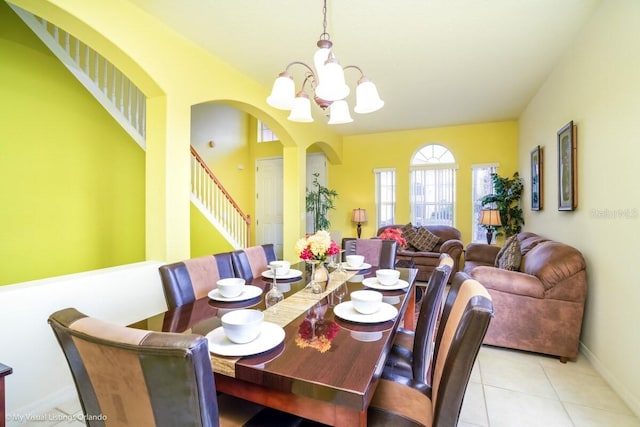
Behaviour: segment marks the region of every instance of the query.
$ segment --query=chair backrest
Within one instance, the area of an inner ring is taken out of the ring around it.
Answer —
[[[256,277],[258,277],[269,268],[269,263],[276,260],[275,248],[273,244],[265,244],[251,247],[231,252],[231,255],[236,276],[244,278],[249,283]]]
[[[486,288],[466,274],[458,272],[455,276],[446,298],[439,325],[435,344],[431,396],[433,412],[433,426],[453,426],[457,424],[464,396],[468,383],[469,377],[493,314],[493,307],[491,298]]]
[[[416,325],[412,353],[413,357],[412,364],[413,377],[415,381],[422,382],[430,386],[432,382],[432,373],[431,364],[434,345],[436,327],[443,307],[443,297],[445,288],[452,270],[452,265],[448,264],[445,260],[441,260],[440,265],[432,272],[424,295],[422,301]],[[450,260],[452,258],[447,255]]]
[[[371,239],[343,238],[342,243],[342,247],[344,250],[344,256],[349,255],[356,254],[365,256],[364,262],[379,268],[393,269],[395,265],[397,242],[393,240]]]
[[[219,279],[233,277],[235,274],[232,262],[231,253],[221,253],[191,259],[162,266],[159,269],[168,308],[174,308],[192,302],[205,296],[213,289],[217,287],[216,283]]]
[[[91,427],[109,424],[121,426],[218,426],[219,420],[217,399],[207,340],[201,335],[154,332],[135,329],[109,323],[84,315],[72,307],[53,313],[48,320],[65,355],[73,377],[87,425]]]

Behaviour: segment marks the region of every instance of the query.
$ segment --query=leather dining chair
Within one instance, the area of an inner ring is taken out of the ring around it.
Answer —
[[[372,239],[342,238],[342,247],[344,250],[344,256],[356,254],[364,256],[364,262],[378,268],[391,269],[395,269],[397,242],[393,240]]]
[[[472,279],[466,279],[452,284],[447,296],[439,325],[435,344],[432,387],[425,393],[403,384],[385,379],[380,379],[368,410],[368,426],[373,427],[392,425],[396,427],[410,426],[439,427],[449,427],[457,425],[465,393],[471,372],[493,314],[493,307],[489,293],[480,283]]]
[[[268,425],[272,418],[277,417],[282,426],[294,426],[300,423],[299,417],[266,408],[250,402],[223,394],[217,394],[207,339],[201,335],[146,331],[118,325],[87,316],[74,308],[67,308],[51,314],[48,320],[63,351],[72,374],[87,426],[115,425],[124,427],[155,426],[189,426],[250,425]]]
[[[261,410],[261,406],[241,402],[244,409],[227,414],[217,398],[207,339],[200,335],[153,332],[120,326],[89,317],[73,308],[68,308],[53,313],[48,320],[64,353],[73,377],[87,426],[102,426],[110,424],[122,426],[218,426],[220,418],[244,416],[248,419]]]
[[[418,315],[415,331],[401,328],[397,331],[393,346],[383,369],[382,377],[402,383],[424,391],[431,385],[431,377],[432,373],[431,366],[436,327],[443,307],[443,297],[445,288],[452,270],[453,259],[447,255],[452,263],[443,262],[431,273]]]
[[[161,266],[159,270],[167,305],[170,309],[192,302],[205,296],[217,286],[216,282],[220,279],[234,277],[235,273],[230,252],[217,254],[204,256]]]
[[[255,246],[231,252],[231,255],[236,277],[242,277],[249,283],[255,278],[260,276],[264,271],[268,270],[270,262],[276,260],[275,248],[273,244],[265,244],[263,245]]]

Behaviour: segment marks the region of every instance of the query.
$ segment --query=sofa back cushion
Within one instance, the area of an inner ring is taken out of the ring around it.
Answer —
[[[545,242],[550,241],[550,239],[540,236],[534,233],[528,232],[522,232],[517,235],[518,241],[519,239],[520,245],[521,255],[524,256],[531,250],[539,244]]]
[[[542,283],[546,291],[553,288],[556,284],[586,269],[586,264],[581,252],[571,246],[563,243],[552,241],[545,241],[537,244],[523,257],[521,265],[521,271],[528,274],[535,275]]]

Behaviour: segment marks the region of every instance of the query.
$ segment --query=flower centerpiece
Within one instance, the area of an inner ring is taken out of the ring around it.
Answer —
[[[311,266],[311,280],[307,287],[311,289],[313,293],[322,293],[321,283],[328,283],[329,279],[329,274],[324,264],[328,256],[339,254],[340,250],[339,246],[332,240],[328,231],[324,230],[320,230],[315,233],[297,241],[295,247],[295,251],[297,255]]]
[[[390,227],[386,227],[383,231],[378,237],[384,240],[395,240],[399,246],[403,247],[407,246],[407,242],[405,238],[402,237],[402,230],[398,228]]]
[[[314,260],[322,262],[326,261],[327,257],[331,255],[337,255],[340,251],[340,247],[332,240],[328,231],[324,230],[320,230],[315,233],[297,241],[295,247],[296,254],[304,261],[312,261]]]

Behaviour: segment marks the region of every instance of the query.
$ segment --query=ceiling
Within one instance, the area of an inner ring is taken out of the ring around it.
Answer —
[[[359,134],[515,119],[519,116],[551,71],[576,38],[600,0],[397,0],[393,2],[377,0],[328,0],[327,30],[334,45],[333,50],[341,65],[358,65],[376,85],[385,105],[380,111],[364,115],[352,113],[354,123],[332,126],[340,134]],[[288,63],[297,60],[312,65],[317,40],[322,31],[322,0],[128,0],[268,88]],[[303,67],[291,69],[298,89],[302,83]],[[348,70],[345,77],[353,92],[358,73]],[[315,121],[327,121],[321,110],[314,107]],[[355,101],[352,94],[348,99],[351,109]]]

